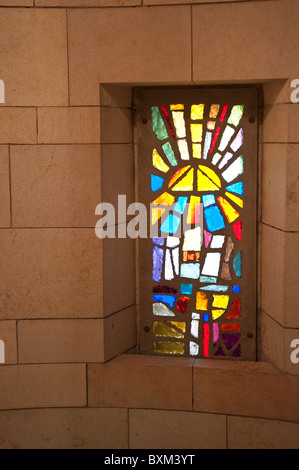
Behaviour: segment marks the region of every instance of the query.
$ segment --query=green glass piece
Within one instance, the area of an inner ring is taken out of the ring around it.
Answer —
[[[151,106],[152,118],[152,128],[158,139],[161,140],[168,138],[168,134],[165,127],[164,122],[161,115],[158,107],[157,106],[153,106],[152,108]]]
[[[162,145],[163,150],[170,164],[173,166],[177,165],[177,161],[174,154],[171,144],[168,142],[166,142],[166,143]]]
[[[232,109],[228,120],[228,124],[231,124],[237,127],[243,115],[244,107],[244,105],[234,105]]]

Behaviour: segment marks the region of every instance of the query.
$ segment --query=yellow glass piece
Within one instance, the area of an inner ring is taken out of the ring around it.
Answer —
[[[184,354],[184,343],[182,342],[170,342],[154,341],[153,344],[154,351],[158,353],[173,354]]]
[[[197,105],[192,105],[191,108],[191,116],[190,116],[192,120],[199,120],[203,119],[204,108],[204,104],[201,104]]]
[[[218,191],[219,189],[219,187],[210,180],[212,179],[209,178],[198,169],[197,176],[197,187],[198,191]]]
[[[192,169],[188,171],[187,175],[180,180],[176,185],[171,188],[173,192],[174,191],[192,191],[193,189],[194,171],[193,167]]]
[[[199,169],[211,179],[211,181],[219,187],[221,187],[221,183],[220,179],[212,169],[204,165],[199,165]]]
[[[228,192],[225,192],[225,195],[228,197],[238,205],[242,208],[243,208],[243,203],[242,199],[235,195]]]
[[[164,173],[168,172],[169,168],[169,167],[164,161],[155,148],[153,151],[152,158],[152,162],[154,167],[160,171],[164,172]]]
[[[184,105],[182,104],[172,104],[171,106],[170,104],[170,109],[171,111],[184,110]]]
[[[158,198],[153,201],[153,204],[157,204],[160,205],[160,204],[169,206],[174,203],[175,198],[174,196],[166,192],[165,192],[158,197]]]
[[[153,334],[157,336],[162,336],[180,338],[184,338],[184,334],[186,330],[186,324],[183,322],[163,322],[155,321],[153,324]]]
[[[184,112],[178,111],[174,111],[176,112],[172,112],[172,114],[174,125],[176,130],[176,134],[177,138],[185,138],[186,136],[186,129],[185,125]]]
[[[201,149],[201,144],[197,143],[193,143],[192,146],[193,158],[197,158],[200,159],[201,157],[201,153],[202,147]]]
[[[191,123],[190,126],[192,142],[194,142],[198,143],[202,142],[202,136],[203,128],[202,124],[197,124]]]
[[[216,119],[217,116],[220,108],[220,105],[218,104],[215,104],[211,105],[211,106],[209,114],[209,118],[214,119]]]
[[[229,223],[233,222],[235,220],[239,217],[239,214],[227,200],[222,197],[218,197],[217,200],[222,208]]]
[[[197,196],[191,196],[190,199],[189,208],[187,218],[187,222],[188,224],[192,224],[199,223],[200,221],[200,206],[201,198]]]
[[[229,301],[229,295],[221,295],[215,294],[217,295],[213,295],[213,300],[212,307],[214,307],[222,309],[226,309]]]
[[[208,306],[208,298],[206,293],[204,292],[198,291],[200,292],[196,292],[196,309],[199,310],[207,310]]]
[[[171,178],[169,182],[168,187],[169,188],[177,181],[179,177],[183,175],[183,174],[192,166],[188,165],[185,167],[181,168],[175,172],[173,176]]]
[[[208,121],[207,125],[207,129],[210,130],[214,130],[215,128],[215,121]]]
[[[154,225],[162,216],[165,211],[165,209],[161,208],[152,208],[151,217],[151,224]]]
[[[216,310],[212,310],[212,319],[215,320],[221,316],[225,313],[225,310],[218,309]]]

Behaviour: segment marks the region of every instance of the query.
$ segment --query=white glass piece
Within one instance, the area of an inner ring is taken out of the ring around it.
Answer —
[[[199,321],[197,320],[192,320],[191,323],[191,335],[195,337],[196,338],[198,338],[199,332]]]
[[[200,313],[196,312],[193,312],[192,315],[192,319],[197,320],[201,319],[200,318]]]
[[[168,249],[166,250],[165,263],[165,279],[167,280],[171,280],[175,277],[174,276],[171,259],[170,250]]]
[[[212,132],[208,132],[208,130],[205,135],[204,149],[203,152],[203,159],[207,159],[208,153],[210,149],[212,140]]]
[[[199,351],[199,347],[195,342],[191,341],[189,343],[189,347],[190,355],[194,356],[198,355]]]
[[[176,276],[177,275],[179,275],[179,248],[176,248],[172,250],[172,256],[173,264]]]
[[[219,253],[207,253],[204,264],[201,274],[203,275],[212,276],[218,276],[221,254]]]
[[[223,133],[218,150],[220,151],[224,151],[228,144],[235,131],[231,126],[227,125]]]
[[[237,176],[238,176],[243,173],[243,158],[244,157],[240,156],[222,173],[223,178],[228,182],[230,182],[237,178]]]
[[[225,236],[223,235],[214,235],[211,242],[210,248],[222,248],[223,244],[224,244]]]
[[[180,153],[182,161],[183,160],[189,160],[189,153],[187,141],[184,139],[180,139],[182,140],[178,140],[178,146]]]
[[[169,316],[175,316],[175,314],[164,304],[160,302],[154,302],[152,308],[153,306],[153,313],[154,315]]]
[[[212,162],[213,165],[216,165],[219,161],[221,159],[222,155],[217,152],[213,157]]]
[[[228,161],[232,158],[233,154],[234,153],[229,152],[227,152],[222,160],[218,166],[220,170],[221,169],[228,163]]]
[[[176,131],[177,138],[185,138],[186,136],[186,132],[184,116],[184,112],[180,111],[173,111],[172,114],[173,119]]]
[[[201,250],[202,240],[202,232],[201,227],[197,227],[194,229],[186,230],[184,234],[183,252],[184,251],[199,251]]]
[[[166,247],[167,246],[169,248],[175,247],[179,245],[180,241],[180,238],[176,237],[167,237]]]

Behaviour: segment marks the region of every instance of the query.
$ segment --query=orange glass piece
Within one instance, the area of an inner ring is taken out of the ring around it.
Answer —
[[[152,208],[151,217],[151,224],[154,225],[162,216],[165,211],[165,209],[161,208]]]
[[[199,310],[207,310],[208,306],[208,298],[206,293],[204,292],[198,291],[200,292],[196,292],[196,309]]]
[[[162,205],[160,204],[169,206],[174,203],[175,198],[174,196],[166,192],[165,192],[158,197],[158,198],[153,201],[153,204]]]
[[[187,171],[191,166],[189,165],[187,166],[186,166],[177,170],[171,178],[169,182],[168,187],[169,188]]]
[[[191,196],[190,199],[189,208],[187,218],[187,223],[190,224],[195,224],[200,222],[200,206],[201,198],[198,196]]]
[[[220,196],[220,197],[217,198],[217,200],[221,207],[229,223],[230,223],[237,219],[239,216],[240,215],[232,206],[227,200]]]
[[[215,104],[211,105],[209,114],[209,118],[216,119],[220,108],[220,105],[218,104]]]

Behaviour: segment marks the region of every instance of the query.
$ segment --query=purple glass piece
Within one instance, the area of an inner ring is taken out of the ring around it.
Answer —
[[[175,287],[168,286],[162,285],[157,285],[153,286],[153,293],[157,293],[172,294],[177,294],[178,289]]]
[[[236,137],[232,143],[231,145],[231,149],[235,152],[240,148],[243,143],[243,129],[241,128],[238,133]]]
[[[221,333],[221,336],[224,343],[227,349],[229,349],[235,345],[239,340],[241,336],[240,333],[233,334],[227,333]]]
[[[215,351],[215,356],[225,356],[225,353],[221,345],[219,345],[219,346],[216,352]]]
[[[239,344],[234,350],[231,355],[233,357],[241,357],[241,344]]]
[[[160,282],[163,264],[163,256],[164,252],[163,249],[156,247],[158,246],[153,245],[153,250],[152,254],[153,262],[152,277],[153,281]]]
[[[164,244],[164,242],[165,238],[161,237],[155,237],[152,239],[153,243],[155,243],[156,245],[163,246]]]

